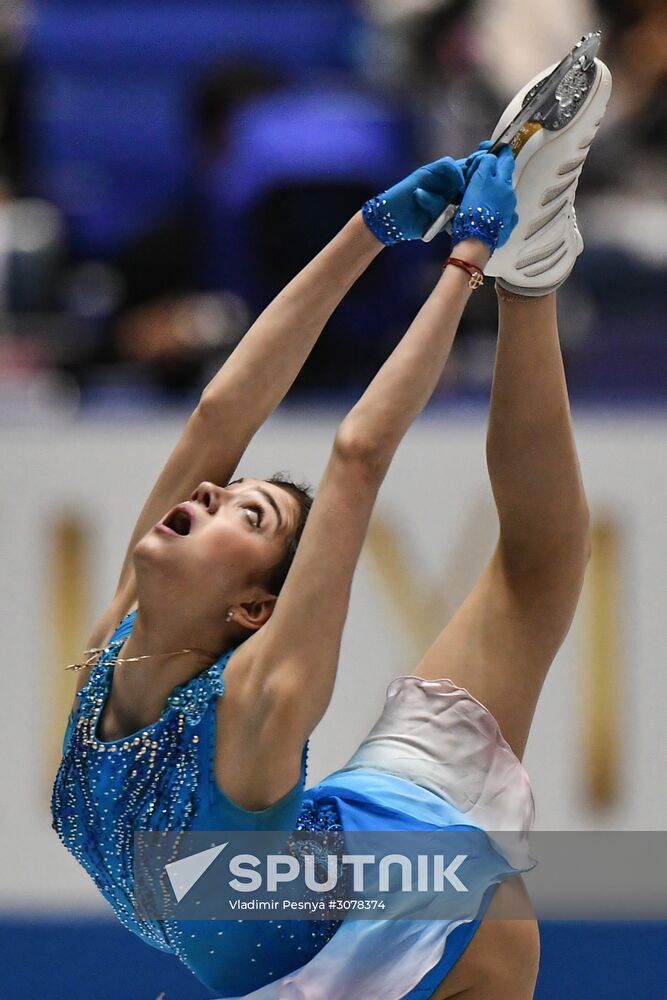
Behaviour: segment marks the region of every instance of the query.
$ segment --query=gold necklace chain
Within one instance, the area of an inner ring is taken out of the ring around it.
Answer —
[[[80,664],[70,664],[63,669],[76,672],[89,666],[92,666],[95,659],[96,653],[98,659],[100,654],[107,652],[115,645],[123,645],[126,640],[119,640],[103,648],[93,648],[84,650],[84,654],[91,654]],[[116,658],[114,662],[119,663],[135,662],[141,659],[159,657],[179,655],[185,653],[195,652],[205,654],[208,659],[210,654],[203,650],[195,648],[187,648],[179,651],[157,654],[143,654],[138,656],[127,658]],[[214,656],[213,663],[217,659]]]

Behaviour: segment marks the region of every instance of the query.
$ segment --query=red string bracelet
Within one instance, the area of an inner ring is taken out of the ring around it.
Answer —
[[[482,286],[484,282],[484,276],[481,268],[474,264],[455,257],[449,257],[445,262],[443,269],[451,264],[464,270],[469,274],[469,288],[475,290]]]

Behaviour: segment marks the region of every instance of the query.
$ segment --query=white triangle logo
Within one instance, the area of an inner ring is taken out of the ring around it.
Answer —
[[[224,844],[205,850],[166,865],[165,866],[177,903],[181,900],[209,867],[226,846],[228,842]]]

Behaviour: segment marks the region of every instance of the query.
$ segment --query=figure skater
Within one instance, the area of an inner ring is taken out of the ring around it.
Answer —
[[[65,737],[52,800],[53,827],[125,924],[149,944],[179,957],[199,979],[224,997],[384,1000],[414,999],[523,1000],[533,996],[540,946],[535,920],[493,920],[524,897],[522,857],[500,857],[476,911],[465,920],[139,921],[134,912],[132,849],[135,830],[444,830],[463,823],[486,831],[513,830],[524,839],[533,822],[533,797],[521,760],[541,685],[575,612],[589,550],[588,509],[576,454],[557,330],[555,292],[570,272],[582,247],[573,209],[576,182],[608,98],[609,74],[598,62],[598,82],[561,130],[534,132],[515,157],[507,147],[497,157],[481,149],[463,162],[445,158],[418,170],[365,206],[262,314],[208,387],[151,493],[132,534],[115,596],[90,636]],[[484,272],[497,276],[499,331],[487,437],[488,467],[499,519],[499,539],[489,562],[472,591],[414,670],[391,681],[380,718],[347,765],[304,792],[308,739],[331,700],[352,579],[379,487],[402,437],[437,387],[463,310]],[[462,199],[453,224],[453,249],[439,281],[406,334],[339,428],[311,510],[308,492],[284,478],[230,480],[246,446],[289,388],[332,311],[383,246],[421,237],[455,196]],[[496,130],[498,134],[520,106],[525,90],[512,102]]]

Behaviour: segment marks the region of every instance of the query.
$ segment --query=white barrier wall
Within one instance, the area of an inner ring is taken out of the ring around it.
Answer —
[[[49,795],[75,680],[63,667],[80,656],[90,627],[112,596],[133,524],[186,419],[120,424],[69,424],[39,429],[1,429],[0,533],[3,570],[0,585],[3,656],[0,772],[2,776],[0,909],[13,912],[25,908],[110,912],[90,881],[60,845],[50,826]],[[667,829],[666,642],[667,546],[667,414],[610,415],[575,413],[577,440],[595,528],[594,557],[575,622],[545,685],[525,760],[535,786],[539,829]],[[485,413],[439,413],[423,418],[404,443],[383,489],[355,582],[335,694],[327,715],[312,738],[309,785],[345,762],[375,719],[391,677],[411,671],[422,652],[473,583],[494,545],[497,524],[484,462]],[[264,477],[280,469],[317,482],[336,427],[335,415],[304,414],[274,417],[245,458],[239,473]]]

